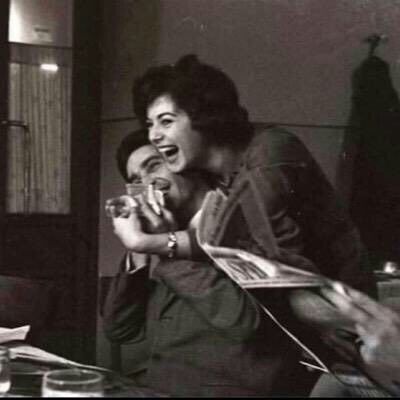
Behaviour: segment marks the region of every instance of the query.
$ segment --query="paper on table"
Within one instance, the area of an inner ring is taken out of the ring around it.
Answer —
[[[4,343],[12,341],[25,340],[26,336],[30,329],[30,325],[26,325],[21,327],[13,328],[8,328],[0,327],[0,343]]]
[[[54,364],[62,366],[83,368],[88,369],[92,369],[102,371],[109,371],[105,368],[95,366],[78,363],[56,355],[43,350],[39,348],[28,345],[18,344],[14,346],[10,346],[10,353],[12,359],[21,359],[44,363],[47,364]]]

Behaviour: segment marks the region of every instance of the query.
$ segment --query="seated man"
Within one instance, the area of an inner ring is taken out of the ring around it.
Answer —
[[[105,307],[105,331],[110,340],[121,343],[133,342],[145,349],[146,367],[141,381],[150,388],[156,391],[178,396],[261,396],[268,395],[285,396],[296,395],[291,386],[295,380],[293,373],[297,372],[299,351],[286,335],[270,320],[260,313],[259,307],[251,296],[240,288],[209,261],[189,261],[178,257],[191,257],[190,243],[177,234],[178,247],[172,252],[168,244],[168,234],[164,233],[148,236],[156,238],[152,241],[143,240],[144,221],[147,229],[160,232],[162,223],[168,233],[175,222],[166,208],[161,207],[161,216],[157,216],[148,206],[144,199],[138,199],[142,215],[134,210],[128,218],[113,218],[114,231],[128,250],[157,253],[161,259],[139,263],[130,251],[123,261],[120,270],[113,283]],[[137,140],[123,142],[118,153],[120,167],[126,164],[126,178],[149,182],[156,177],[162,177],[171,181],[171,188],[167,197],[167,204],[177,216],[177,227],[182,228],[188,224],[188,210],[193,214],[199,207],[207,187],[198,176],[173,175],[166,167],[157,151],[144,140],[140,143],[140,133],[135,133]],[[123,157],[122,152],[129,153],[129,158]]]

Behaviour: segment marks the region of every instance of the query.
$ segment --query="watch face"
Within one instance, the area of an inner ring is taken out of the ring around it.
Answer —
[[[167,246],[169,250],[168,254],[168,258],[174,258],[176,254],[177,246],[177,239],[175,233],[171,232],[168,235],[168,241]]]

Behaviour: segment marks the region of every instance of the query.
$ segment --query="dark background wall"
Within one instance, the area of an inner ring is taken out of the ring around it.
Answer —
[[[132,116],[130,91],[133,78],[151,65],[174,62],[182,55],[195,52],[203,61],[220,66],[237,82],[243,105],[247,107],[253,121],[271,121],[315,125],[346,125],[350,111],[351,91],[351,73],[366,57],[369,48],[362,40],[374,32],[387,35],[388,41],[380,45],[376,53],[390,64],[394,86],[400,89],[400,0],[151,0],[104,0],[103,72],[102,144],[99,252],[99,270],[101,275],[114,275],[123,249],[114,236],[103,210],[104,201],[109,197],[119,194],[123,191],[123,183],[117,172],[114,157],[115,147],[122,136],[136,127],[134,121],[116,122],[112,119]],[[331,182],[337,187],[346,201],[351,183],[348,179],[351,171],[351,159],[342,153],[344,129],[313,128],[290,128],[301,137],[320,163]],[[338,175],[338,162],[344,162],[345,174]],[[99,361],[106,363],[106,356],[100,350]]]

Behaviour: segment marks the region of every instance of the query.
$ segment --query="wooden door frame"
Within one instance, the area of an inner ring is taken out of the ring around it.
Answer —
[[[4,266],[4,250],[6,245],[5,228],[8,224],[21,229],[40,226],[61,226],[66,232],[70,232],[73,251],[73,287],[70,292],[75,296],[76,310],[69,310],[75,327],[74,332],[73,348],[69,356],[76,360],[87,363],[94,363],[96,359],[96,334],[98,271],[98,229],[101,132],[100,122],[101,102],[101,53],[100,49],[102,6],[102,0],[74,0],[73,23],[73,52],[71,115],[71,211],[69,215],[47,215],[43,214],[21,215],[6,215],[7,127],[0,127],[0,266]],[[8,119],[8,96],[9,52],[8,38],[9,0],[0,0],[0,75],[4,79],[0,79],[0,121]]]
[[[96,358],[97,302],[98,272],[98,233],[101,141],[101,127],[100,123],[101,107],[101,51],[100,44],[101,32],[102,4],[101,0],[74,0],[74,26],[72,108],[72,124],[71,159],[76,161],[71,164],[71,177],[80,176],[71,187],[71,212],[75,219],[76,235],[76,270],[78,279],[76,281],[78,297],[77,302],[77,319],[81,332],[81,344],[78,355],[80,359],[86,362],[94,363]]]
[[[5,0],[0,2],[0,75],[3,79],[0,79],[0,121],[6,121],[8,118],[8,68],[9,56],[8,33],[10,0]],[[3,264],[3,253],[1,250],[3,248],[4,238],[4,232],[1,226],[3,226],[6,206],[6,202],[7,150],[7,125],[0,125],[0,266]]]

